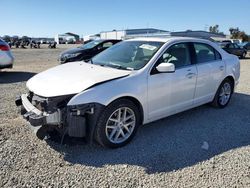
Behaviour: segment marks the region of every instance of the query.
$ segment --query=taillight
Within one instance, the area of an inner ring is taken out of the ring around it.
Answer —
[[[3,51],[9,51],[10,49],[8,45],[1,45],[0,43],[0,50]]]

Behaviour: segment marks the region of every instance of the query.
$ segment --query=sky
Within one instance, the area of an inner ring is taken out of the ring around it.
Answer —
[[[1,17],[0,26],[0,36],[7,35],[13,35],[35,37],[53,37],[59,33],[72,32],[80,35],[81,37],[86,35],[98,33],[102,31],[141,28],[153,28],[171,31],[200,30],[207,30],[209,26],[219,24],[219,30],[227,34],[230,27],[238,27],[250,35],[250,0],[172,0],[0,0]]]

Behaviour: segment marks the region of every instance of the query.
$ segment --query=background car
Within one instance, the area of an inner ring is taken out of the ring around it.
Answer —
[[[8,44],[1,39],[0,40],[0,69],[7,68],[12,68],[13,66],[14,57],[13,57],[12,53]]]
[[[80,61],[85,60],[83,61],[88,61],[93,57],[104,50],[117,43],[121,41],[122,40],[94,40],[77,48],[73,48],[65,51],[60,54],[59,60],[61,63],[61,64],[69,62]]]
[[[241,58],[245,58],[247,54],[247,50],[244,48],[239,46],[238,44],[234,43],[221,43],[220,45],[222,48],[223,49],[229,53],[240,57]]]
[[[250,51],[250,42],[243,42],[245,43],[241,43],[239,46],[244,48],[249,51]]]

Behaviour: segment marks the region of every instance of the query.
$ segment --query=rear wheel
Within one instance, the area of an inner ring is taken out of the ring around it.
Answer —
[[[97,124],[96,131],[96,138],[97,142],[103,146],[107,147],[114,148],[120,147],[125,145],[134,137],[138,127],[140,117],[138,109],[134,103],[129,100],[125,99],[115,101],[108,106],[106,108],[100,117]]]
[[[231,80],[229,79],[225,79],[221,84],[218,89],[216,94],[212,103],[212,105],[216,107],[223,108],[227,106],[231,98],[233,91],[233,84]]]

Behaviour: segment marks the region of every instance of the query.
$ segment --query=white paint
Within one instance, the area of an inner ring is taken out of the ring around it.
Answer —
[[[235,87],[239,81],[240,69],[239,59],[235,56],[229,54],[220,48],[216,44],[206,40],[190,38],[176,37],[178,38],[150,38],[130,39],[134,41],[155,41],[164,42],[164,44],[144,67],[137,71],[128,71],[111,68],[102,67],[81,62],[77,62],[61,65],[39,74],[29,80],[27,84],[28,88],[36,94],[47,97],[50,97],[77,93],[69,102],[68,105],[74,105],[97,102],[106,106],[116,99],[122,97],[133,97],[139,101],[143,109],[144,117],[143,123],[148,123],[161,118],[192,108],[212,101],[220,83],[228,76],[231,76],[235,79]],[[177,69],[174,73],[163,73],[154,75],[150,75],[150,71],[158,59],[166,49],[175,44],[180,42],[198,42],[208,44],[217,50],[221,54],[222,60],[218,62],[208,62],[207,66],[193,65]],[[120,79],[109,81],[87,89],[88,88],[98,83],[123,76],[127,76]],[[222,72],[220,69],[222,65],[225,66]],[[192,73],[190,78],[189,73]]]

